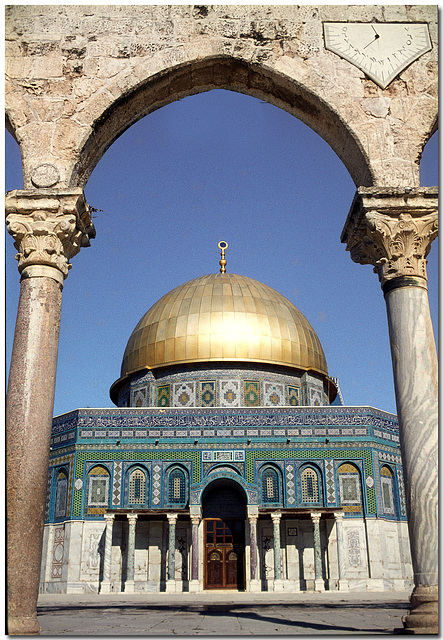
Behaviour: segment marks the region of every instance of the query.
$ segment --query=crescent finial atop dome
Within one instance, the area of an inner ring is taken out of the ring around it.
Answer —
[[[225,273],[226,271],[226,266],[227,262],[225,258],[225,251],[228,247],[228,243],[225,241],[219,241],[218,246],[221,251],[221,259],[219,263],[220,265],[220,273]]]

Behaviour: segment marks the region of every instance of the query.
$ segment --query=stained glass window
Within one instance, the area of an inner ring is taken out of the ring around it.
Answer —
[[[169,477],[168,496],[168,500],[169,504],[185,504],[186,500],[186,485],[185,476],[184,472],[180,469],[176,468],[170,472]]]
[[[141,505],[145,504],[146,500],[146,476],[144,472],[140,469],[135,469],[130,473],[128,487],[128,503]]]
[[[68,479],[65,470],[61,470],[57,477],[56,491],[55,508],[55,518],[64,518],[66,515],[67,499]]]
[[[318,503],[320,500],[319,486],[317,473],[313,468],[307,467],[302,471],[301,476],[301,494],[303,503]]]
[[[262,477],[262,498],[264,503],[277,503],[280,501],[279,490],[278,474],[276,470],[271,468],[268,468],[263,472]]]
[[[381,485],[382,496],[383,506],[383,512],[389,514],[395,514],[395,510],[393,494],[393,479],[391,470],[387,466],[383,466],[380,471]]]

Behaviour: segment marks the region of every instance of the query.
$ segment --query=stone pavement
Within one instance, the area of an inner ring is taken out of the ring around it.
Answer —
[[[153,637],[160,636],[231,636],[254,635],[270,636],[277,635],[343,635],[356,634],[363,635],[400,633],[402,629],[402,617],[408,610],[408,594],[395,592],[381,593],[353,593],[335,592],[313,593],[259,593],[205,592],[197,594],[183,593],[178,594],[152,593],[147,594],[65,595],[44,594],[39,596],[38,615],[43,635],[60,636],[124,636],[137,635]]]

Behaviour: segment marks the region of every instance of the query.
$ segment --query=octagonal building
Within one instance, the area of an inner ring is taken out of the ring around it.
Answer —
[[[63,593],[231,590],[237,591],[411,590],[412,579],[397,418],[377,408],[344,406],[336,379],[330,377],[320,340],[306,317],[279,292],[249,277],[227,273],[222,249],[221,272],[196,278],[168,292],[144,314],[130,335],[123,357],[120,375],[110,388],[114,409],[78,409],[53,419],[41,585],[41,592]]]

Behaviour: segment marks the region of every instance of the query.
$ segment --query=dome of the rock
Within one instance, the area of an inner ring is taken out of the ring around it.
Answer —
[[[121,372],[122,377],[143,369],[150,369],[186,363],[231,361],[271,363],[327,374],[326,360],[318,337],[310,324],[301,312],[285,297],[268,286],[251,278],[228,273],[218,273],[200,277],[178,286],[155,303],[141,319],[130,336],[124,355]]]

